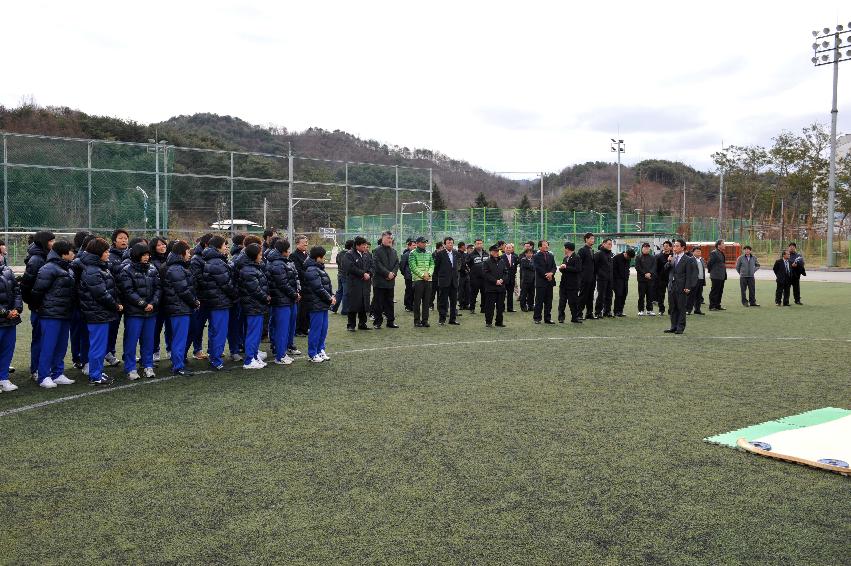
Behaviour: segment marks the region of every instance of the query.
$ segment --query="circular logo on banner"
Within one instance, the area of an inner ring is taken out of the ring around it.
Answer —
[[[771,451],[772,447],[769,443],[757,441],[752,441],[754,442],[750,442],[751,445],[762,450],[767,451]]]
[[[826,458],[818,460],[818,463],[824,464],[832,466],[846,468],[850,468],[849,463],[842,460],[836,459]]]

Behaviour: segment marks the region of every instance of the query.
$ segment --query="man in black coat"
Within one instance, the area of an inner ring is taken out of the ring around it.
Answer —
[[[776,278],[775,304],[780,307],[782,300],[782,306],[790,306],[789,301],[792,276],[792,263],[790,259],[790,254],[788,249],[783,252],[783,256],[775,261],[773,268]]]
[[[409,255],[415,246],[412,238],[407,238],[405,248],[401,255],[399,270],[403,276],[405,289],[404,294],[404,305],[405,311],[410,312],[413,310],[413,284],[411,272],[409,266]]]
[[[595,319],[593,312],[594,306],[594,292],[596,280],[593,245],[595,241],[595,236],[590,231],[584,235],[584,245],[577,253],[582,266],[582,271],[580,279],[580,295],[579,304],[580,312],[585,309],[585,319]]]
[[[709,310],[727,310],[721,304],[725,282],[727,278],[726,265],[726,257],[723,251],[724,245],[724,240],[718,240],[715,244],[715,249],[709,255],[707,268],[711,282],[711,287],[709,295]]]
[[[543,322],[547,324],[555,324],[552,320],[551,315],[553,296],[553,288],[555,285],[556,264],[553,256],[549,251],[549,243],[546,239],[539,241],[539,250],[535,255],[533,259],[533,263],[535,270],[535,304],[533,317],[533,321],[537,324],[541,324],[543,315]]]
[[[535,283],[535,274],[533,262],[534,251],[531,247],[527,247],[524,252],[519,261],[520,281],[520,295],[519,299],[521,311],[526,312],[534,310]]]
[[[483,240],[478,237],[475,241],[474,249],[467,255],[467,267],[469,271],[470,286],[469,307],[470,313],[474,313],[476,304],[477,295],[483,291],[483,271],[482,273],[483,264],[488,258],[488,254],[483,248]]]
[[[470,292],[469,269],[466,262],[467,256],[467,246],[463,241],[458,243],[457,250],[462,264],[459,269],[458,308],[461,309],[468,309]]]
[[[582,323],[580,310],[578,293],[580,288],[580,280],[582,269],[581,261],[575,251],[575,244],[572,242],[565,242],[564,247],[564,254],[563,263],[558,267],[562,274],[559,288],[558,323],[564,323],[565,319],[565,305],[568,304],[571,314],[571,323]]]
[[[335,304],[331,307],[330,311],[334,313],[339,312],[344,315],[347,314],[346,305],[348,301],[348,280],[346,268],[346,254],[354,247],[354,241],[350,239],[345,242],[343,250],[338,251],[335,260],[337,267],[337,290],[335,296],[336,300]]]
[[[393,237],[391,232],[385,230],[381,237],[381,243],[372,255],[374,267],[373,287],[375,308],[373,312],[374,316],[373,328],[380,329],[384,318],[386,316],[388,328],[399,328],[395,323],[394,304],[394,290],[400,262],[396,251],[393,245]]]
[[[519,259],[517,255],[514,251],[514,245],[510,243],[504,245],[504,252],[501,258],[506,264],[506,278],[505,282],[506,304],[506,312],[515,312],[514,307],[514,291],[516,284],[516,277]]]
[[[687,297],[697,284],[697,267],[694,259],[685,254],[686,242],[681,239],[676,239],[673,245],[671,257],[665,267],[668,275],[669,313],[671,323],[670,328],[663,332],[668,333],[683,334],[686,324],[686,315]]]
[[[494,316],[496,310],[496,327],[504,327],[503,318],[505,291],[505,285],[507,274],[507,265],[499,255],[499,246],[495,244],[489,248],[489,256],[482,266],[484,283],[483,288],[483,306],[485,315],[486,327],[492,327]]]
[[[347,255],[347,269],[349,289],[349,296],[347,331],[355,331],[356,321],[358,330],[369,330],[367,323],[367,313],[370,303],[370,291],[374,268],[371,254],[367,251],[368,243],[365,238],[359,236],[354,239],[354,247]]]
[[[602,317],[614,317],[612,310],[613,266],[612,240],[609,238],[605,238],[594,257],[596,281],[597,295],[595,306],[595,316],[599,318]]]
[[[624,309],[628,294],[629,283],[630,265],[632,260],[635,256],[635,250],[630,248],[614,257],[613,262],[613,279],[614,305],[613,309],[615,317],[625,317]]]
[[[692,256],[695,260],[695,264],[697,269],[698,277],[694,290],[689,293],[687,304],[687,313],[693,313],[700,316],[705,314],[701,309],[704,302],[703,297],[703,289],[705,286],[705,282],[707,271],[705,263],[702,257],[702,251],[700,247],[694,247],[692,250]]]
[[[637,274],[638,290],[638,312],[639,316],[654,315],[653,308],[653,304],[656,288],[657,273],[656,259],[651,253],[650,244],[646,242],[641,245],[641,252],[635,260],[635,265]]]
[[[305,273],[306,269],[305,264],[308,258],[308,240],[307,236],[301,235],[296,237],[295,250],[290,256],[294,263],[299,274],[299,279],[303,289],[305,285]],[[295,336],[307,337],[309,329],[309,310],[300,305],[297,311],[296,326]]]
[[[443,241],[443,249],[434,253],[434,278],[437,288],[437,304],[439,315],[439,325],[445,325],[448,314],[450,325],[460,325],[457,321],[457,313],[458,293],[460,282],[460,272],[464,265],[464,256],[459,251],[454,249],[454,239],[446,236]]]
[[[655,255],[656,263],[656,270],[657,276],[656,280],[657,286],[655,292],[655,298],[659,306],[659,314],[662,315],[665,313],[665,299],[667,294],[668,278],[668,273],[665,268],[671,255],[671,242],[665,241],[662,246],[662,251]]]
[[[802,305],[800,290],[800,280],[801,276],[807,276],[804,260],[803,256],[798,253],[796,243],[793,242],[789,244],[788,249],[790,256],[791,277],[790,282],[795,305]]]

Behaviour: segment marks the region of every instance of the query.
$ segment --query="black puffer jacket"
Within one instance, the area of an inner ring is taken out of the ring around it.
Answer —
[[[125,258],[130,256],[124,254],[129,254],[129,247],[124,249],[119,249],[113,246],[109,250],[108,266],[114,277],[116,280],[122,267],[121,265]]]
[[[20,281],[22,297],[27,304],[31,304],[31,291],[35,283],[39,269],[46,263],[48,252],[34,242],[27,248],[27,255],[25,259],[25,271]]]
[[[191,259],[190,257],[189,267],[195,287],[196,296],[200,296],[200,287],[204,266],[203,251],[206,249],[199,244],[193,249]]]
[[[161,294],[159,276],[155,267],[149,263],[133,262],[123,268],[119,275],[118,284],[125,316],[146,317],[156,316]],[[146,304],[150,304],[155,308],[150,312],[145,312]]]
[[[31,292],[31,306],[35,306],[40,317],[50,319],[71,319],[75,303],[75,282],[70,267],[70,262],[61,258],[55,251],[51,250],[47,257],[47,263],[39,270],[37,278]]]
[[[267,277],[269,285],[269,293],[272,298],[271,306],[276,307],[290,306],[296,304],[297,294],[301,292],[301,287],[298,276],[298,272],[294,263],[289,257],[285,257],[275,249],[271,249],[267,257]]]
[[[219,251],[212,248],[206,248],[202,255],[204,262],[199,289],[199,297],[204,307],[210,310],[229,309],[238,299],[238,292],[234,284],[232,270],[226,259]]]
[[[161,312],[166,316],[176,316],[189,315],[196,309],[196,294],[192,274],[189,268],[189,262],[184,261],[183,258],[170,252],[164,269],[160,271],[161,275],[161,300],[160,304]]]
[[[301,308],[307,309],[308,312],[315,311],[327,310],[331,307],[332,287],[330,278],[326,272],[324,264],[319,263],[309,257],[304,263],[305,270],[304,274],[305,284],[302,290],[302,299]]]
[[[269,287],[265,271],[262,266],[254,262],[243,262],[238,278],[239,286],[239,299],[243,316],[251,316],[262,315],[266,312],[269,302]]]
[[[20,314],[23,308],[20,286],[17,282],[14,274],[11,268],[3,265],[0,269],[0,327],[8,327],[18,325],[21,321]],[[20,315],[10,320],[7,316],[11,310],[17,310]]]
[[[116,320],[119,314],[117,307],[119,303],[117,290],[114,279],[107,263],[102,261],[95,254],[87,254],[81,257],[83,269],[79,284],[79,306],[85,320],[89,323],[106,323]]]

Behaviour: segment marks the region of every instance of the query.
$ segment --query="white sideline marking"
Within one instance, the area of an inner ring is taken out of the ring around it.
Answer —
[[[341,355],[406,349],[464,345],[491,344],[509,342],[522,342],[546,340],[554,341],[579,340],[592,340],[613,338],[646,340],[651,339],[661,339],[672,341],[672,337],[664,336],[597,336],[582,335],[578,336],[564,336],[511,338],[480,340],[441,342],[418,344],[410,343],[399,345],[329,352],[334,355]],[[32,404],[0,411],[0,418],[45,407],[51,405],[75,400],[91,396],[114,392],[140,386],[149,385],[172,380],[179,376],[170,375],[165,377],[135,382],[47,400]],[[796,337],[733,336],[700,336],[699,339],[724,340],[758,340],[781,341],[807,341],[851,343],[851,339],[832,338]],[[213,374],[212,370],[193,371],[193,375]]]

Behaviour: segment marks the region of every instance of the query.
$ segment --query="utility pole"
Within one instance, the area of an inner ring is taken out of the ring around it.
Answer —
[[[621,207],[622,203],[621,198],[621,154],[625,152],[624,141],[623,139],[611,139],[612,144],[610,148],[612,152],[617,152],[617,203],[616,226],[616,232],[621,233]]]

